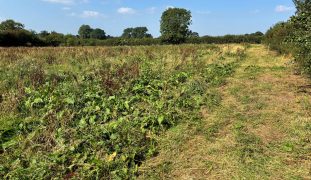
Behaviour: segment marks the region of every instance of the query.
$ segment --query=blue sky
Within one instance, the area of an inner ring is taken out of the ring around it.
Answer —
[[[102,28],[109,34],[115,36],[121,35],[124,28],[140,26],[146,26],[154,36],[159,36],[160,17],[163,11],[169,7],[173,7],[186,8],[192,12],[193,22],[191,29],[203,35],[243,34],[258,31],[265,32],[269,27],[278,22],[286,20],[295,13],[295,9],[292,0],[0,0],[0,21],[7,19],[12,19],[24,23],[27,29],[31,29],[37,31],[46,30],[50,31],[54,30],[58,32],[76,34],[79,27],[83,24],[88,24],[94,28]]]

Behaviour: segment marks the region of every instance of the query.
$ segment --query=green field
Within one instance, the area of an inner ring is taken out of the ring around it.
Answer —
[[[310,81],[294,73],[295,69],[291,62],[291,58],[278,55],[262,45],[199,45],[115,47],[0,48],[0,179],[190,179],[311,179],[311,102]]]

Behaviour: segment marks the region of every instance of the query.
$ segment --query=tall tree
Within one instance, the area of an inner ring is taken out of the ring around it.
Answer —
[[[90,34],[90,38],[97,39],[105,39],[106,38],[106,34],[104,30],[97,28],[93,30],[92,31]]]
[[[256,32],[251,34],[251,35],[260,36],[264,36],[264,33],[260,32],[262,31],[258,31]]]
[[[136,27],[135,29],[134,27],[132,34],[134,38],[146,38],[151,37],[151,34],[146,33],[148,32],[148,28],[146,27]]]
[[[58,46],[65,42],[64,34],[58,33],[54,31],[52,31],[45,39],[45,43],[46,41],[47,45],[52,46]]]
[[[199,36],[200,38],[199,33],[191,31],[190,32],[189,30],[188,37],[193,38],[199,38]]]
[[[25,46],[42,45],[42,41],[38,39],[37,34],[33,31],[29,31],[24,29],[24,25],[22,23],[16,22],[13,20],[9,19],[0,23],[0,46]]]
[[[127,28],[123,30],[123,32],[122,37],[125,38],[132,38],[133,28]]]
[[[90,38],[91,34],[91,32],[94,30],[88,25],[82,25],[79,29],[78,33],[81,38],[85,39]]]
[[[14,20],[8,19],[10,20],[3,21],[0,25],[0,31],[11,31],[18,30],[22,30],[24,29],[24,25],[18,22],[15,22]]]
[[[150,38],[153,36],[150,34],[146,32],[148,32],[148,28],[146,27],[137,27],[133,28],[128,28],[124,29],[122,36],[124,38]]]
[[[42,31],[37,35],[41,38],[45,38],[49,35],[51,34],[47,31],[45,30]]]
[[[162,35],[161,36],[162,41],[164,42],[176,44],[183,43],[186,39],[186,38],[189,33],[189,26],[190,26],[192,22],[191,20],[192,16],[191,17],[191,12],[185,9],[179,8],[170,8],[163,12],[161,19],[161,24],[160,31]]]

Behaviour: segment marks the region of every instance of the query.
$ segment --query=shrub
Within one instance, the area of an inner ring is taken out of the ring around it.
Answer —
[[[302,71],[306,73],[311,76],[311,36],[310,32],[311,28],[311,0],[294,0],[297,9],[296,14],[292,17],[291,18],[289,22],[293,27],[295,30],[291,36],[291,41],[297,48],[297,52],[294,54],[297,61],[300,64]]]
[[[286,42],[289,37],[293,32],[294,30],[291,24],[287,22],[282,22],[278,23],[269,29],[266,33],[264,39],[264,43],[269,46],[270,49],[278,51],[280,53],[293,53],[293,48],[291,44],[287,42]]]

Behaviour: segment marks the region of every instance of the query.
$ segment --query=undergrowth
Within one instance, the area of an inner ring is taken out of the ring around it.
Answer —
[[[0,105],[1,109],[0,150],[0,177],[6,179],[49,179],[60,178],[69,179],[73,178],[102,179],[131,179],[137,176],[138,168],[143,161],[157,154],[157,137],[166,130],[184,121],[198,121],[203,118],[199,110],[203,107],[212,108],[214,102],[213,98],[220,95],[210,89],[224,85],[226,78],[232,74],[237,66],[237,62],[226,63],[221,60],[205,63],[212,49],[215,53],[222,54],[222,50],[213,46],[202,46],[198,49],[186,46],[179,49],[182,53],[181,57],[176,54],[172,57],[163,49],[158,50],[148,49],[143,53],[134,54],[136,49],[120,48],[105,50],[105,61],[94,51],[86,51],[79,57],[79,50],[69,49],[61,51],[65,56],[52,54],[49,50],[42,49],[47,53],[40,56],[33,52],[32,57],[47,59],[43,61],[29,58],[23,60],[19,59],[23,53],[27,54],[27,50],[19,49],[14,57],[8,58],[7,54],[2,52],[1,59],[1,98]],[[237,59],[245,57],[243,51],[239,50],[236,54]],[[177,47],[171,46],[168,52],[174,51]],[[114,56],[116,52],[121,52],[120,56]],[[72,62],[74,58],[78,58],[77,62]],[[161,52],[166,52],[165,57]]]

